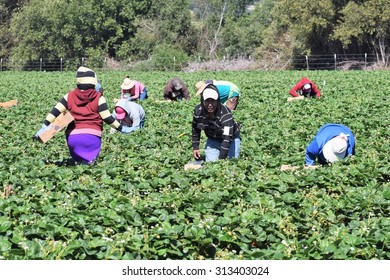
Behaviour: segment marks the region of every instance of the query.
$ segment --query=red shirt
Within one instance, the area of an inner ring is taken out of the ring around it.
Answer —
[[[297,97],[300,96],[300,92],[302,91],[304,85],[306,84],[310,84],[311,86],[311,92],[315,92],[314,93],[317,98],[320,97],[321,94],[319,90],[314,83],[309,79],[305,77],[304,77],[290,90],[289,94],[293,96],[293,97]]]

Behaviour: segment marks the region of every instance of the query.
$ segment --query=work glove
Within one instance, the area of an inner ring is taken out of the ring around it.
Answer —
[[[127,134],[128,134],[135,130],[135,129],[134,127],[122,126],[121,132]]]
[[[95,86],[95,90],[98,92],[102,93],[102,87],[100,83],[97,83]]]
[[[130,100],[128,101],[132,101],[131,95],[128,93],[124,93],[126,94],[123,94],[122,98],[125,99]]]
[[[50,130],[51,125],[48,126],[44,124],[42,124],[42,126],[39,130],[35,135],[35,138],[38,139],[39,139],[39,135],[48,130],[49,128]]]

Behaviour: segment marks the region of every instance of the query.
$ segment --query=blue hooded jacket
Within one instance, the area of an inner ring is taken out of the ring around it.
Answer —
[[[311,143],[306,147],[305,163],[308,165],[314,165],[317,158],[320,164],[325,164],[328,162],[323,155],[323,148],[326,143],[331,139],[337,136],[341,133],[348,134],[348,145],[345,156],[346,157],[350,155],[355,154],[355,139],[354,135],[351,130],[347,127],[341,124],[333,124],[329,123],[322,126],[318,131]]]

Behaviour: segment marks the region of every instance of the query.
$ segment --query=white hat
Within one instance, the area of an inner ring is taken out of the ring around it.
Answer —
[[[134,82],[128,78],[125,78],[121,86],[121,87],[123,90],[127,90],[131,89],[134,85]]]
[[[214,100],[217,100],[218,98],[218,92],[211,88],[206,88],[203,92],[203,100],[206,100],[210,98]]]
[[[304,85],[303,88],[304,90],[308,90],[311,89],[311,85],[312,84],[308,83]]]
[[[347,140],[345,138],[338,136],[336,136],[330,140],[324,145],[323,150],[323,154],[326,160],[330,163],[332,163],[345,157],[348,144]]]

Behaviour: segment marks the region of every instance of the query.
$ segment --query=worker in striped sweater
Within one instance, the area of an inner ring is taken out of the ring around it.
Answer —
[[[94,71],[85,67],[79,67],[76,74],[77,87],[65,95],[54,107],[47,116],[40,130],[34,135],[38,139],[39,135],[50,128],[51,123],[62,113],[66,111],[70,112],[74,119],[68,126],[65,132],[67,143],[71,157],[76,163],[87,164],[92,164],[97,158],[100,152],[101,146],[101,139],[103,127],[103,121],[115,129],[124,133],[131,133],[130,127],[122,126],[111,114],[105,99],[102,93],[96,91],[95,87],[97,83],[97,78]]]

